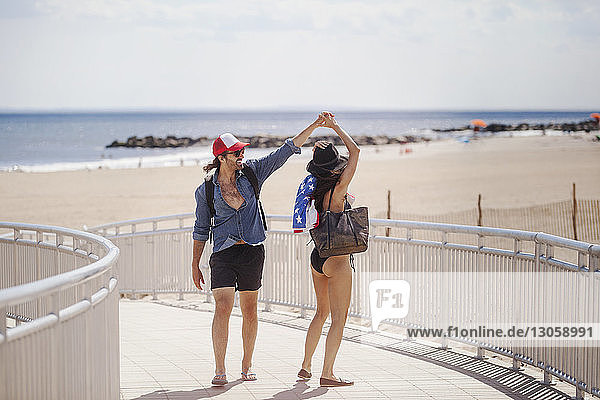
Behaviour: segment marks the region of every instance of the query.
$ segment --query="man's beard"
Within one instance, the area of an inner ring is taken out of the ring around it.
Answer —
[[[239,164],[236,159],[236,161],[233,161],[233,167],[238,170],[242,170],[243,168],[243,159],[239,161],[241,162]]]

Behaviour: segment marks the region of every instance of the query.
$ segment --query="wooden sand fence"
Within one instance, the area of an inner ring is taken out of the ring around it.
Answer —
[[[377,213],[374,217],[418,221],[504,228],[546,233],[591,243],[600,243],[600,200],[584,199],[573,199],[533,206],[514,208],[486,208],[481,206],[481,197],[479,197],[478,206],[470,210],[434,215],[426,215],[401,212],[392,208],[386,212]],[[433,240],[440,240],[418,232],[410,233],[414,239]],[[399,235],[403,238],[407,233],[393,232],[392,236]],[[377,232],[377,234],[392,234],[389,228],[387,232]],[[486,247],[493,243],[485,242]]]

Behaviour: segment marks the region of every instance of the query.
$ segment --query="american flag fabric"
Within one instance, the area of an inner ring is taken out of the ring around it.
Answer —
[[[316,186],[316,178],[312,175],[308,175],[301,183],[298,189],[295,201],[292,226],[294,233],[301,233],[309,230],[318,225],[318,214],[310,197]]]

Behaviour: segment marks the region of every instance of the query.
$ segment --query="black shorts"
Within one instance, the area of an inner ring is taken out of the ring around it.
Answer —
[[[264,245],[260,245],[254,246],[246,244],[241,244],[232,246],[224,250],[212,254],[209,261],[209,265],[211,269],[211,289],[226,287],[233,287],[238,291],[254,291],[259,289],[262,284],[262,274],[265,257]]]

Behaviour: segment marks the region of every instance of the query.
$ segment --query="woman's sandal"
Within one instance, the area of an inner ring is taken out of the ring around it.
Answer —
[[[217,386],[223,386],[227,384],[228,382],[227,377],[226,379],[226,374],[216,374],[213,379],[211,383],[212,385]]]
[[[354,384],[354,382],[353,381],[349,381],[339,378],[338,378],[334,380],[321,377],[320,380],[320,386],[323,387],[330,387],[349,386]]]
[[[306,370],[301,368],[297,375],[300,378],[304,380],[309,380],[312,376],[312,374]]]
[[[243,381],[256,381],[257,379],[257,377],[255,373],[250,371],[250,368],[249,368],[244,371],[243,369],[241,372],[241,377]]]

